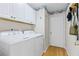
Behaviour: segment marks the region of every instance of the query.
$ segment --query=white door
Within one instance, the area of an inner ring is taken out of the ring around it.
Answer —
[[[50,24],[49,22],[50,26],[50,44],[54,46],[63,47],[65,47],[65,14],[61,13],[63,14],[60,13],[59,14],[55,14],[50,16]]]

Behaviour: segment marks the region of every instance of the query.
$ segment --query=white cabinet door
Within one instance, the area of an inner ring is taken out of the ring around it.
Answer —
[[[9,3],[9,14],[10,18],[14,18],[14,5],[13,7],[14,3]]]
[[[24,19],[25,10],[24,12],[25,4],[15,4],[13,5],[14,7],[14,16],[15,16],[17,20],[19,20],[23,21]]]
[[[11,16],[17,20],[19,20],[19,21],[24,19],[24,11],[25,13],[24,8],[24,4],[23,4],[11,3],[13,4],[9,4],[9,12]]]
[[[31,12],[29,12],[29,16],[32,17],[28,20],[31,20],[34,25],[35,23],[35,10],[31,8],[30,9]]]
[[[31,12],[30,9],[30,8],[26,3],[25,10],[25,21],[27,21],[31,23],[31,18],[30,20],[31,17],[29,13]]]
[[[12,18],[16,15],[13,14],[15,14],[14,3],[0,3],[0,14],[3,14],[1,15],[3,16],[0,15],[0,17],[8,18]],[[17,14],[17,13],[16,12],[16,14]]]
[[[31,23],[33,24],[35,21],[34,22],[35,18],[35,12],[31,7],[26,4],[22,4],[12,3],[13,4],[9,4],[9,12],[12,18],[16,19],[15,20],[24,22]]]
[[[0,17],[8,17],[9,15],[9,4],[7,3],[0,3]]]
[[[35,23],[35,10],[34,10],[27,4],[26,3],[25,10],[25,20],[33,24]]]
[[[0,3],[0,17],[10,18],[14,19],[18,21],[26,22],[30,23],[35,24],[35,10],[33,10],[28,4],[24,4],[10,3]]]

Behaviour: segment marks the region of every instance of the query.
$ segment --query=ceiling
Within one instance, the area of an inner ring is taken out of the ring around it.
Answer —
[[[28,3],[30,6],[36,10],[41,9],[39,8],[45,7],[49,13],[60,12],[64,10],[66,10],[67,6],[68,8],[69,3]]]

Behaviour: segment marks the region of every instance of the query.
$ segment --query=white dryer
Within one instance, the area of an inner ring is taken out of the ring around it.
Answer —
[[[14,34],[14,33],[13,31],[13,35],[11,31],[11,35],[9,31],[8,34],[5,34],[5,31],[4,33],[0,33],[0,55],[5,56],[5,55],[8,56],[34,56],[38,55],[36,56],[42,55],[43,49],[43,35],[38,33],[36,33],[32,31],[24,31],[24,33],[20,33],[18,32]]]

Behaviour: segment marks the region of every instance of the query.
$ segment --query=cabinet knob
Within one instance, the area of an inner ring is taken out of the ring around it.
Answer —
[[[13,18],[16,19],[16,17]]]
[[[13,16],[10,17],[13,18]]]
[[[11,18],[15,19],[17,17],[11,16]]]

